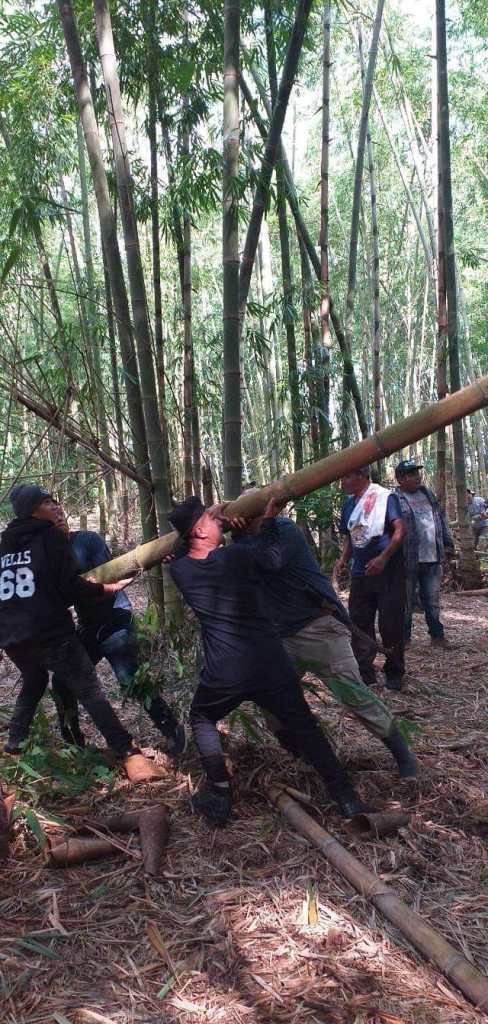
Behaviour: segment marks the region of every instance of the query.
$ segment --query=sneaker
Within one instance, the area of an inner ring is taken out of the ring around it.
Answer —
[[[224,827],[227,823],[231,815],[232,801],[232,796],[230,786],[226,787],[213,786],[208,780],[203,788],[191,796],[191,804],[194,811],[198,814],[204,817],[209,824],[214,827]]]
[[[182,724],[178,724],[175,729],[173,737],[168,738],[167,743],[163,752],[172,758],[176,758],[185,752],[186,750],[188,739],[186,729]]]
[[[446,650],[452,650],[456,649],[456,645],[454,645],[448,640],[444,637],[435,636],[431,636],[431,644],[432,646]]]
[[[3,749],[5,751],[3,752],[9,755],[16,756],[20,754],[21,752],[20,746],[16,743],[8,740]]]
[[[371,813],[375,809],[365,804],[364,803],[351,785],[346,785],[339,790],[330,793],[338,805],[342,815],[346,818],[351,818],[358,814],[365,813]]]
[[[400,678],[390,677],[386,677],[385,684],[386,688],[393,691],[401,691],[403,687],[403,680]]]

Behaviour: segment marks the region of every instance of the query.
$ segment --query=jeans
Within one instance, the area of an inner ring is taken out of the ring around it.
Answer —
[[[212,782],[223,782],[228,780],[219,733],[215,724],[235,709],[244,701],[251,701],[280,721],[280,727],[276,736],[282,746],[290,752],[312,764],[324,781],[332,796],[349,784],[346,773],[312,713],[303,695],[299,680],[279,684],[275,681],[257,680],[251,684],[229,687],[217,683],[210,685],[200,684],[195,693],[190,710],[190,719],[194,737],[204,769]]]
[[[375,620],[378,613],[378,626],[383,644],[388,650],[384,665],[384,671],[387,679],[402,679],[405,670],[404,651],[405,643],[404,628],[406,591],[403,562],[396,560],[393,564],[389,563],[381,574],[373,576],[352,576],[349,600],[349,610],[352,622],[368,636],[375,640]],[[362,679],[369,686],[376,681],[374,665],[375,650],[368,641],[356,635],[352,635],[352,647],[360,668]]]
[[[443,638],[444,634],[444,629],[440,619],[440,593],[442,574],[442,564],[437,562],[418,562],[417,567],[417,573],[407,579],[408,592],[407,607],[405,617],[405,640],[411,640],[413,596],[418,583],[420,597],[430,636]]]
[[[108,660],[123,692],[133,681],[139,666],[136,637],[132,628],[121,628],[107,635],[107,627],[96,626],[80,630],[78,635],[91,661],[95,665],[104,657]],[[55,673],[52,682],[52,690],[58,713],[62,735],[68,743],[79,743],[83,740],[79,722],[77,701],[75,696]],[[151,719],[162,734],[168,738],[174,738],[178,721],[170,706],[158,695],[154,695],[147,710]]]
[[[352,649],[350,629],[332,615],[320,615],[311,621],[297,633],[282,640],[285,648],[299,670],[307,671],[308,668],[328,686],[331,677],[339,677],[345,679],[349,685],[345,694],[337,698],[350,714],[354,715],[372,734],[383,739],[390,734],[393,723],[393,716],[386,706],[374,695],[362,680],[358,664]]]
[[[93,665],[84,647],[75,634],[45,644],[13,645],[6,649],[6,653],[22,674],[22,683],[9,727],[9,740],[14,746],[26,739],[38,705],[47,687],[50,671],[54,672],[60,685],[76,707],[78,700],[91,717],[109,746],[122,756],[126,755],[132,747],[132,737],[123,726],[111,705],[105,696]]]

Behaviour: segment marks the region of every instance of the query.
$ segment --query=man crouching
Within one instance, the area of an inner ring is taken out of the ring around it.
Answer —
[[[217,507],[207,512],[198,498],[194,496],[175,508],[169,518],[186,543],[186,554],[172,563],[170,571],[176,584],[201,623],[204,658],[200,681],[190,708],[190,720],[195,740],[207,778],[205,785],[192,799],[193,807],[213,825],[223,826],[230,817],[232,802],[230,784],[216,723],[246,701],[251,701],[280,720],[281,727],[275,735],[283,747],[312,764],[323,780],[330,795],[337,803],[343,815],[349,817],[365,809],[304,698],[294,666],[285,651],[276,629],[266,617],[260,603],[258,570],[260,553],[279,543],[274,519],[279,510],[272,499],[267,506],[259,542],[251,552],[237,544],[222,548],[223,534],[221,510]]]

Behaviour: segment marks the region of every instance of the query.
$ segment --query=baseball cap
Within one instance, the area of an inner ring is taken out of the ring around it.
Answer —
[[[396,466],[395,471],[395,475],[398,480],[401,477],[417,470],[424,469],[423,464],[417,464],[414,460],[409,459],[403,460]]]

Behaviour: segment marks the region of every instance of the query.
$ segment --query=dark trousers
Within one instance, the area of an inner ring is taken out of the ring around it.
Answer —
[[[444,637],[444,628],[440,620],[440,595],[442,576],[442,564],[437,562],[418,562],[417,571],[408,581],[407,604],[405,618],[405,636],[408,641],[411,635],[412,623],[412,609],[415,591],[418,584],[421,603],[430,635],[434,637]]]
[[[389,649],[384,666],[384,671],[387,678],[394,679],[402,678],[405,670],[404,653],[404,626],[406,593],[404,568],[402,563],[399,567],[388,565],[382,574],[375,576],[354,576],[351,580],[349,603],[349,610],[352,622],[375,641],[375,621],[378,614],[378,626],[383,645]],[[365,640],[353,633],[352,645],[364,682],[370,685],[376,681],[374,666],[375,648]]]
[[[104,637],[103,628],[96,626],[81,630],[78,635],[93,665],[97,664],[104,657],[108,660],[123,693],[130,685],[134,679],[140,664],[135,634],[132,628],[121,628]],[[78,712],[78,702],[76,696],[55,673],[52,680],[52,690],[58,713],[62,735],[68,743],[80,743],[83,739],[80,727]],[[151,698],[148,706],[144,705],[150,718],[162,734],[169,738],[174,737],[177,724],[177,719],[171,708],[158,694]]]
[[[228,776],[224,761],[220,737],[215,724],[235,709],[244,701],[251,701],[280,721],[276,736],[282,746],[295,755],[312,764],[324,781],[332,796],[348,784],[347,775],[307,704],[298,681],[279,683],[275,680],[265,681],[258,680],[254,684],[226,688],[222,685],[199,685],[194,696],[190,710],[190,720],[194,737],[203,766],[209,779],[214,782],[227,782]]]
[[[22,683],[9,728],[9,741],[15,745],[26,739],[38,705],[47,688],[50,671],[54,673],[67,692],[71,694],[75,702],[79,701],[91,717],[109,746],[123,757],[132,746],[132,737],[122,724],[103,692],[98,677],[85,649],[76,636],[72,635],[46,644],[24,644],[7,648],[6,653],[22,674]]]

